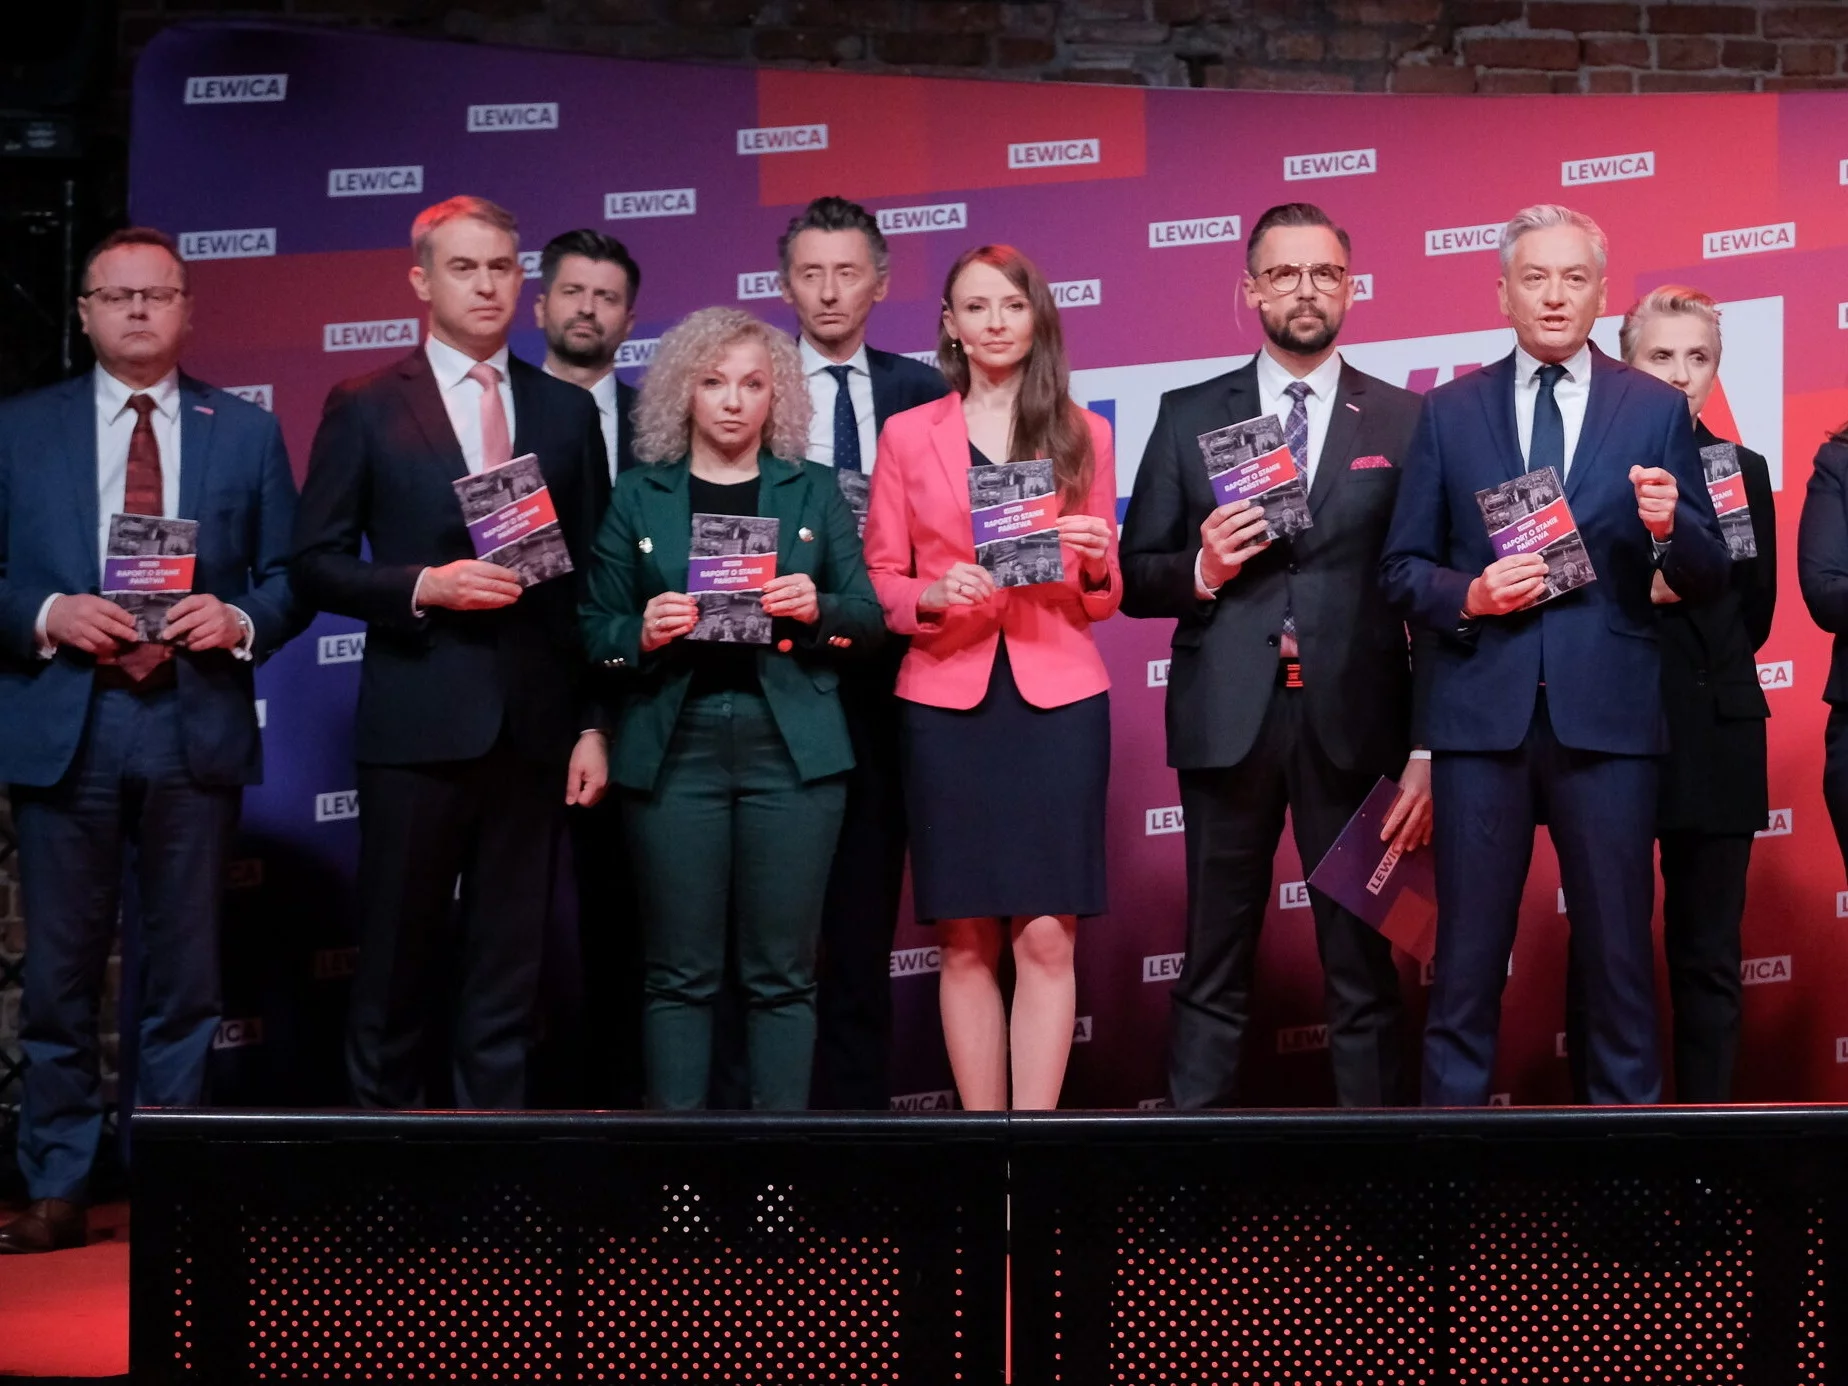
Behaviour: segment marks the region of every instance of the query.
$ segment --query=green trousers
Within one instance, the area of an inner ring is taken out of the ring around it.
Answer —
[[[682,710],[653,794],[625,791],[621,808],[638,881],[644,924],[644,1044],[649,1106],[683,1111],[705,1106],[711,1063],[714,1006],[725,980],[729,922],[735,929],[736,976],[744,1009],[750,1097],[753,1110],[798,1110],[807,1106],[815,1030],[816,955],[824,897],[845,806],[844,776],[802,783],[766,702],[757,694],[729,692],[690,698]]]

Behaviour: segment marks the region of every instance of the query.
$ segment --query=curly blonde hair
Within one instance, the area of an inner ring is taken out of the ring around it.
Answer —
[[[795,462],[805,458],[813,409],[796,344],[788,334],[743,311],[725,306],[696,310],[662,335],[634,410],[634,455],[642,461],[659,463],[677,460],[690,452],[692,395],[697,375],[715,365],[729,347],[741,341],[756,340],[765,347],[771,366],[771,407],[762,442],[775,456]]]

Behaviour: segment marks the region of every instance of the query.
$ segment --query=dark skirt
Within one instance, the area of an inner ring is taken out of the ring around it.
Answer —
[[[1003,638],[983,701],[967,712],[903,701],[902,748],[916,918],[923,922],[952,918],[1096,915],[1106,912],[1105,809],[1110,753],[1108,695],[1103,693],[1060,707],[1045,710],[1027,703],[1016,687]]]

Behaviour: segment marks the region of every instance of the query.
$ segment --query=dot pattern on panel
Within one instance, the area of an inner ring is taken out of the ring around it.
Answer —
[[[1809,1233],[1807,1238],[1805,1276],[1797,1334],[1798,1342],[1797,1362],[1800,1382],[1822,1382],[1826,1381],[1824,1348],[1827,1326],[1825,1313],[1824,1248],[1819,1209],[1811,1208]]]

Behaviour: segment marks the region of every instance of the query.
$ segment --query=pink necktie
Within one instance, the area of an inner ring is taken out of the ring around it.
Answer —
[[[495,468],[509,461],[512,456],[511,440],[506,416],[499,390],[500,372],[492,365],[481,361],[469,369],[467,377],[478,382],[482,388],[480,400],[480,425],[482,464],[484,470]]]

